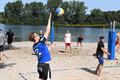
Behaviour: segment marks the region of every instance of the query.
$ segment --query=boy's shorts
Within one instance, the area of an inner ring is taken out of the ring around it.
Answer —
[[[46,79],[51,79],[51,72],[50,67],[48,63],[39,63],[37,67],[38,72],[39,76],[39,79],[48,80]]]
[[[97,57],[100,65],[101,63],[103,66],[104,62],[104,58],[100,56]]]

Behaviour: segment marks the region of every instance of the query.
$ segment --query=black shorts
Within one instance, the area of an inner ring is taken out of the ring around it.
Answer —
[[[82,40],[78,40],[77,43],[82,43]]]
[[[11,38],[6,41],[8,42],[6,43],[11,44],[13,40],[11,39],[13,38]]]
[[[3,45],[0,45],[0,51],[3,51]]]
[[[39,79],[48,80],[46,79],[51,79],[51,74],[50,65],[47,63],[39,63],[37,67],[37,70],[39,75]]]

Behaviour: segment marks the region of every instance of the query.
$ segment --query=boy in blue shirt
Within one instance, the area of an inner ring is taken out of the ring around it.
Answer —
[[[29,40],[34,42],[33,49],[33,50],[37,55],[38,60],[38,64],[37,68],[39,76],[39,79],[44,80],[50,80],[51,78],[51,72],[50,68],[49,63],[51,59],[51,56],[49,51],[45,43],[45,42],[49,35],[51,26],[51,18],[52,14],[50,13],[49,17],[48,22],[45,33],[44,33],[43,37],[39,38],[41,37],[37,34],[33,32],[34,33],[30,33],[29,38]]]

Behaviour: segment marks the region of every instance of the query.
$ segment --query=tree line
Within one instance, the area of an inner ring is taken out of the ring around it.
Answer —
[[[49,11],[58,6],[61,6],[64,10],[65,12],[63,16],[57,17],[59,16],[54,16],[54,22],[57,24],[109,24],[111,21],[116,20],[118,25],[120,25],[120,10],[116,11],[109,11],[105,12],[100,10],[101,9],[93,9],[90,14],[86,14],[87,6],[85,6],[84,2],[78,1],[73,0],[73,1],[68,2],[64,2],[61,0],[48,0],[47,4],[43,4],[42,2],[34,2],[23,4],[21,0],[19,0],[15,2],[9,2],[5,5],[4,10],[4,12],[0,13],[0,18],[3,18],[1,19],[0,20],[1,22],[7,24],[31,24],[42,25],[47,24],[47,20]]]

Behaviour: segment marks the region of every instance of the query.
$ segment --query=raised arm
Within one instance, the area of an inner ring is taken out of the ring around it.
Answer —
[[[52,14],[50,13],[49,17],[48,22],[45,33],[44,32],[44,37],[47,39],[49,35],[51,26],[51,20]]]

